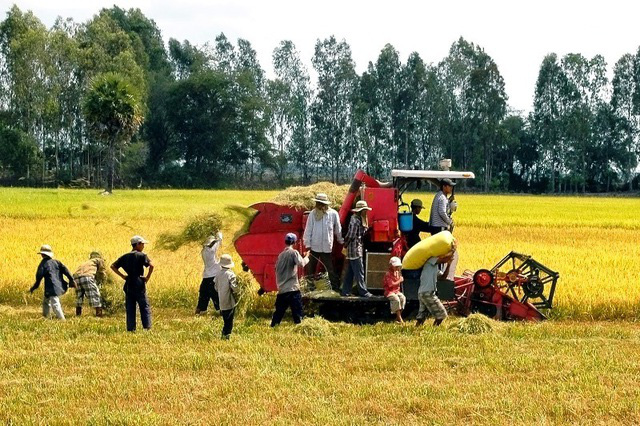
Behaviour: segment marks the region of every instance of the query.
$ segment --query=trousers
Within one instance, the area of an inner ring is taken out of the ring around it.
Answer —
[[[65,318],[60,301],[59,296],[52,296],[48,297],[44,296],[42,306],[42,311],[43,317],[48,318],[50,317],[51,309],[53,312],[58,319],[64,320]]]
[[[282,321],[287,309],[290,307],[294,323],[298,324],[301,322],[303,315],[303,311],[302,300],[300,291],[293,291],[276,295],[275,307],[275,311],[272,318],[271,327],[278,325]]]
[[[363,260],[361,257],[356,259],[348,259],[347,268],[344,279],[342,289],[342,295],[347,296],[351,295],[353,281],[355,281],[357,285],[358,294],[363,297],[369,294],[368,290],[365,283],[364,269],[363,264]]]
[[[197,309],[201,312],[205,312],[211,300],[216,311],[220,311],[219,303],[219,299],[218,294],[214,286],[214,278],[212,277],[210,278],[203,278],[200,287],[199,292],[199,296],[197,305]]]
[[[228,310],[221,310],[220,313],[222,317],[223,321],[222,337],[224,338],[230,336],[232,332],[234,320],[235,308]]]
[[[132,291],[131,290],[125,293],[126,323],[127,331],[136,331],[136,311],[138,306],[139,308],[142,325],[144,329],[150,329],[152,324],[151,315],[151,311],[147,296],[146,291],[142,290]]]

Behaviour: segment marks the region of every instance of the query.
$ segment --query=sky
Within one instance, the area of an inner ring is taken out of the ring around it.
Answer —
[[[400,53],[403,62],[415,50],[427,63],[437,63],[446,56],[452,43],[461,37],[480,46],[494,59],[504,79],[510,107],[525,112],[531,111],[538,69],[545,55],[554,52],[561,56],[570,53],[580,53],[589,58],[597,54],[603,55],[609,66],[610,77],[614,63],[625,53],[635,53],[640,45],[637,20],[640,4],[630,0],[586,1],[548,0],[511,0],[387,1],[325,0],[321,1],[287,0],[197,0],[163,1],[139,0],[20,0],[0,0],[0,11],[4,13],[15,3],[23,10],[31,10],[46,26],[52,26],[57,16],[70,17],[79,23],[88,20],[103,7],[139,8],[158,25],[166,42],[171,38],[187,40],[196,45],[212,42],[221,31],[231,40],[242,38],[249,40],[257,52],[262,67],[271,75],[271,57],[273,50],[281,40],[288,39],[294,42],[309,70],[315,42],[332,35],[349,42],[358,73],[365,70],[369,61],[374,61],[386,43],[392,44]]]

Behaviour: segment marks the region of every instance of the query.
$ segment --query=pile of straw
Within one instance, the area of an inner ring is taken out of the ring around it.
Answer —
[[[313,337],[322,337],[336,334],[337,330],[337,326],[334,324],[319,316],[303,318],[302,322],[294,327],[294,331],[301,335]]]
[[[484,315],[475,313],[467,317],[452,322],[447,325],[447,329],[459,332],[458,333],[475,335],[493,332],[499,328],[501,324],[494,320]]]
[[[307,186],[300,186],[290,187],[282,191],[271,200],[273,202],[277,204],[294,207],[303,208],[310,210],[316,205],[313,199],[318,193],[326,193],[332,203],[331,207],[335,209],[339,209],[349,189],[349,185],[343,185],[339,186],[329,182],[319,182],[315,184]]]

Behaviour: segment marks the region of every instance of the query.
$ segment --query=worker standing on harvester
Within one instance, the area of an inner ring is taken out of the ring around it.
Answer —
[[[434,235],[445,230],[453,231],[454,223],[452,217],[452,213],[457,207],[457,202],[453,200],[453,188],[457,184],[450,179],[442,179],[440,182],[440,190],[436,194],[433,201],[430,213],[431,234]],[[447,275],[445,273],[445,278],[449,280],[454,280],[456,267],[459,259],[457,250],[455,251],[453,257],[450,262]]]
[[[438,264],[449,264],[456,250],[455,242],[450,252],[442,256],[429,258],[423,267],[420,279],[420,285],[418,291],[419,311],[416,317],[417,321],[416,325],[419,326],[425,322],[427,311],[435,318],[433,325],[436,326],[440,325],[444,319],[446,319],[448,315],[442,303],[438,298],[436,285],[439,272]],[[445,269],[445,274],[448,272]]]
[[[222,233],[218,232],[216,236],[209,236],[203,245],[201,252],[201,256],[204,263],[204,268],[199,291],[199,296],[195,313],[197,315],[207,311],[210,299],[213,303],[215,311],[219,311],[219,303],[218,294],[214,287],[214,278],[221,270],[220,262],[218,253],[223,237]]]
[[[344,239],[346,247],[347,270],[344,279],[342,289],[342,296],[350,296],[354,279],[357,284],[359,297],[371,297],[372,295],[368,290],[365,281],[363,261],[363,236],[368,227],[368,223],[367,212],[372,210],[364,200],[359,200],[353,210],[349,225],[347,234]]]
[[[429,223],[431,227],[431,233],[434,235],[444,230],[448,230],[452,231],[454,224],[451,215],[451,209],[449,203],[449,198],[453,191],[453,187],[457,184],[450,179],[442,179],[440,182],[440,189],[436,194],[433,200],[430,213],[430,219]]]
[[[285,237],[285,249],[279,255],[275,266],[278,291],[275,303],[275,311],[272,318],[271,327],[274,327],[280,323],[287,309],[290,307],[294,323],[299,324],[303,316],[303,310],[302,301],[298,277],[298,267],[304,267],[309,261],[309,256],[308,252],[304,257],[292,246],[297,242],[297,236],[293,233],[288,233]]]
[[[333,250],[334,237],[339,244],[343,244],[342,231],[338,212],[330,207],[331,202],[326,194],[322,193],[318,193],[314,199],[315,203],[315,207],[308,216],[303,237],[304,246],[310,249],[310,261],[308,265],[307,275],[309,276],[309,290],[315,289],[314,281],[318,260],[322,263],[329,276],[331,286],[334,291],[338,291],[340,286],[340,276],[336,273],[331,254]]]
[[[422,232],[431,232],[430,223],[423,220],[419,218],[419,215],[424,208],[421,199],[415,199],[411,201],[411,209],[413,216],[413,226],[411,231],[403,233],[405,234],[408,247],[410,248],[421,241],[420,234]]]

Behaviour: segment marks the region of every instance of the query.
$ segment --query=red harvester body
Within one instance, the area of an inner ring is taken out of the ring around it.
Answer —
[[[356,174],[339,211],[340,221],[343,227],[347,226],[351,211],[357,199],[364,199],[372,209],[369,213],[369,234],[365,244],[365,265],[368,289],[376,296],[369,298],[348,297],[342,298],[313,298],[311,302],[327,305],[320,311],[326,314],[330,311],[347,311],[356,316],[374,311],[388,313],[388,302],[382,295],[381,271],[373,271],[376,258],[378,264],[388,261],[391,254],[404,254],[402,248],[403,240],[398,237],[398,216],[402,192],[419,179],[432,181],[440,177],[472,178],[474,174],[466,172],[393,171],[394,180],[392,184],[383,184],[360,170]],[[540,320],[546,318],[536,307],[550,308],[558,274],[539,264],[529,257],[512,252],[491,270],[481,270],[474,274],[468,271],[451,282],[438,282],[438,290],[448,308],[463,316],[476,311],[498,319]],[[265,202],[250,206],[257,211],[246,234],[239,237],[235,242],[236,249],[243,261],[243,267],[251,272],[265,292],[277,291],[275,275],[275,265],[278,255],[284,248],[284,238],[287,233],[295,233],[299,238],[295,248],[302,252],[306,251],[302,239],[308,213],[305,209]],[[405,277],[404,290],[409,302],[408,308],[417,306],[417,293],[420,271],[402,271]],[[334,241],[333,258],[336,269],[341,272],[344,261],[341,245]],[[499,272],[504,265],[511,267],[509,273]],[[533,299],[542,299],[536,303],[531,303]]]

